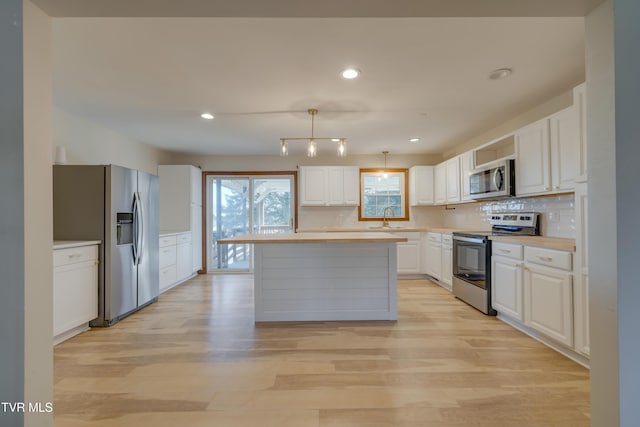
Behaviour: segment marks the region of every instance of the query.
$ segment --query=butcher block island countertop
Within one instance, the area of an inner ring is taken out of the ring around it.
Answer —
[[[395,242],[408,242],[407,238],[394,235],[389,233],[379,232],[302,232],[300,233],[274,234],[246,234],[224,239],[217,240],[218,244],[239,243],[250,243],[254,244],[259,243],[354,243]]]
[[[408,239],[387,233],[329,232],[330,233],[251,234],[218,240],[218,244],[254,244],[254,309],[256,322],[304,321],[392,320],[397,320],[397,242],[404,242]]]

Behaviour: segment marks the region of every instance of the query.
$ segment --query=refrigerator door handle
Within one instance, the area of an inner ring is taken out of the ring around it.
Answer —
[[[140,265],[142,262],[142,255],[144,251],[144,236],[145,232],[144,215],[144,205],[141,199],[139,191],[135,193],[136,203],[136,212],[137,216],[136,221],[138,224],[137,231],[136,235],[138,239],[137,248],[137,260],[136,265]]]
[[[138,243],[139,228],[138,215],[139,217],[138,210],[138,202],[137,193],[134,193],[133,206],[133,243],[132,247],[133,253],[133,264],[136,265],[138,264],[139,242]]]

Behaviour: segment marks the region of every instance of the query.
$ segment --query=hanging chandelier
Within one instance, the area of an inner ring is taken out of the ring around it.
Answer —
[[[281,142],[280,147],[280,156],[288,156],[288,141],[307,141],[307,157],[316,157],[317,153],[317,141],[328,141],[337,143],[337,153],[338,157],[346,157],[346,138],[342,138],[314,137],[314,123],[315,117],[318,113],[318,110],[313,108],[306,110],[311,116],[311,136],[306,138],[280,138]]]

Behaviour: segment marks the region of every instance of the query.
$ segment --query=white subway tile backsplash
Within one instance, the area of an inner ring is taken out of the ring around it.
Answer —
[[[455,210],[446,211],[444,222],[444,226],[451,227],[486,229],[490,228],[489,220],[492,213],[505,212],[517,212],[528,211],[541,213],[540,231],[542,236],[556,237],[575,238],[574,194],[562,194],[564,195],[510,199],[457,205]]]

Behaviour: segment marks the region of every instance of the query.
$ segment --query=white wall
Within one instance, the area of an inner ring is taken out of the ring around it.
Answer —
[[[24,65],[24,156],[25,286],[25,402],[53,402],[53,360],[52,325],[53,314],[52,299],[53,268],[52,253],[52,170],[51,166],[52,114],[52,66],[51,19],[29,1],[23,2]],[[25,426],[53,426],[53,415],[48,413],[26,412],[24,416]]]
[[[573,87],[565,92],[497,126],[471,138],[470,140],[453,142],[454,148],[444,153],[443,158],[447,159],[461,153],[490,142],[513,132],[518,129],[572,105],[573,101]]]
[[[157,175],[157,164],[166,163],[170,157],[168,153],[127,137],[115,131],[90,120],[75,115],[58,108],[53,108],[53,147],[49,150],[52,154],[57,146],[66,147],[67,164],[115,164],[134,169],[142,170]]]
[[[613,0],[608,0],[586,17],[587,129],[588,149],[589,192],[588,209],[589,261],[591,352],[591,415],[593,427],[618,426],[619,422],[617,307],[617,258],[616,215],[615,150],[616,146],[614,124],[614,77]]]
[[[640,58],[638,54],[638,46],[640,42],[640,2],[636,0],[616,0],[614,10],[615,35],[615,149],[617,233],[618,325],[620,425],[625,427],[638,425],[640,418],[640,408],[638,404],[640,391],[640,370],[637,365],[640,360],[640,338],[638,332],[640,321],[640,289],[638,277],[638,267],[640,232],[638,224],[638,212],[640,208],[640,193],[637,186],[640,181],[640,169],[637,164],[640,157],[640,124],[638,120],[638,103],[640,99]]]

